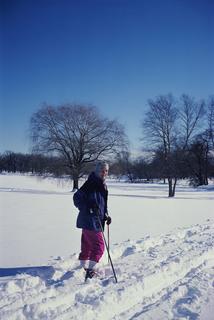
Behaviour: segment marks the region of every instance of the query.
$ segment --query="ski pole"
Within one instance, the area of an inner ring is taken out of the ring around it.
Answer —
[[[108,247],[108,251],[110,251],[110,229],[108,224],[107,227],[107,233]],[[108,263],[110,263],[109,258],[108,256]]]
[[[108,258],[110,262],[113,273],[115,280],[116,284],[118,282],[117,279],[114,267],[112,261],[108,247],[107,243],[105,238],[104,231],[100,218],[99,214],[99,210],[97,210],[97,215],[100,226],[104,241],[108,255]]]

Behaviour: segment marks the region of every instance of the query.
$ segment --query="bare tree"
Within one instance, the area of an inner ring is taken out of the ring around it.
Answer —
[[[166,155],[170,150],[172,145],[175,139],[175,135],[174,126],[177,115],[177,111],[174,105],[174,98],[170,95],[165,96],[161,95],[155,100],[149,100],[148,102],[150,109],[146,114],[145,120],[143,124],[146,130],[146,132],[151,138],[153,142],[157,145],[162,144]]]
[[[176,121],[178,112],[175,106],[175,102],[173,97],[171,94],[158,96],[155,100],[148,100],[149,110],[146,114],[145,119],[142,125],[147,138],[150,144],[152,143],[157,149],[162,150],[164,161],[163,160],[164,171],[166,176],[168,180],[169,190],[169,197],[173,197],[175,193],[175,187],[177,180],[174,173],[173,158],[173,150],[175,145],[176,139]]]
[[[204,114],[205,114],[205,101],[197,102],[193,98],[186,94],[183,94],[181,97],[180,101],[181,101],[179,112],[180,127],[179,131],[180,141],[181,139],[180,144],[183,150],[186,150],[191,143],[193,138],[196,136],[201,128]]]
[[[214,116],[214,100],[212,97],[206,105],[204,101],[197,102],[192,98],[187,95],[183,95],[181,98],[181,107],[179,115],[180,115],[180,135],[182,143],[179,145],[182,151],[181,155],[186,166],[188,166],[191,177],[191,182],[194,182],[194,185],[199,185],[208,184],[208,171],[210,159],[211,152],[210,151],[213,147],[213,138]]]
[[[97,108],[93,106],[68,104],[56,107],[45,105],[31,117],[31,128],[33,147],[33,151],[50,153],[60,155],[64,160],[65,164],[69,169],[74,183],[72,188],[77,189],[78,187],[78,181],[84,172],[84,168],[88,163],[93,162],[101,157],[112,154],[123,148],[126,143],[126,138],[123,127],[115,120],[109,120],[100,115]]]
[[[208,131],[209,139],[211,143],[211,148],[214,149],[214,97],[213,95],[210,99],[210,101],[208,103]]]
[[[190,148],[190,151],[188,156],[189,160],[188,162],[190,170],[191,179],[191,183],[195,186],[206,185],[208,185],[208,177],[209,155],[209,145],[206,133],[199,135],[192,144]]]
[[[114,171],[118,173],[119,177],[121,175],[126,175],[131,183],[132,182],[133,182],[132,162],[130,158],[131,156],[130,151],[129,153],[128,148],[125,149],[127,150],[123,150],[120,154],[117,155],[116,160],[113,167]]]

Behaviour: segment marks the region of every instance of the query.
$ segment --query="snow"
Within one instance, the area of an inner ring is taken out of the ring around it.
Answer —
[[[167,186],[163,184],[131,184],[108,179],[109,197],[109,211],[113,221],[110,227],[111,247],[111,254],[118,280],[116,285],[106,254],[99,265],[100,278],[92,279],[84,284],[84,271],[80,268],[77,260],[80,243],[80,230],[75,228],[77,211],[72,202],[71,182],[65,179],[41,178],[28,175],[6,175],[0,175],[0,277],[0,320],[55,319],[59,320],[74,319],[128,319],[146,320],[191,319],[212,320],[214,311],[214,226],[213,211],[214,189],[212,184],[206,188],[192,189],[184,182],[178,186],[175,199],[167,198]]]

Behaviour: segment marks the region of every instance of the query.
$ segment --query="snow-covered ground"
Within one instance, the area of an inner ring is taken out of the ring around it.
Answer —
[[[100,264],[101,279],[93,279],[84,284],[84,271],[79,269],[77,259],[80,241],[80,230],[75,228],[77,211],[72,202],[71,182],[48,178],[44,179],[30,176],[14,175],[0,175],[0,282],[0,319],[6,320],[39,319],[87,319],[133,319],[142,320],[192,319],[213,320],[214,308],[214,218],[213,214],[214,194],[213,185],[207,188],[193,189],[183,184],[179,185],[174,199],[167,198],[167,186],[162,184],[131,184],[109,180],[109,211],[113,221],[110,228],[111,244],[111,254],[118,280],[116,284],[105,255]]]

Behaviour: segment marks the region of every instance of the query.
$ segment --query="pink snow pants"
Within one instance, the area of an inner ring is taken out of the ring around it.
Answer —
[[[79,260],[89,260],[94,261],[98,263],[104,252],[104,242],[102,234],[102,232],[98,232],[90,230],[82,229],[81,244],[81,252],[79,255]]]

